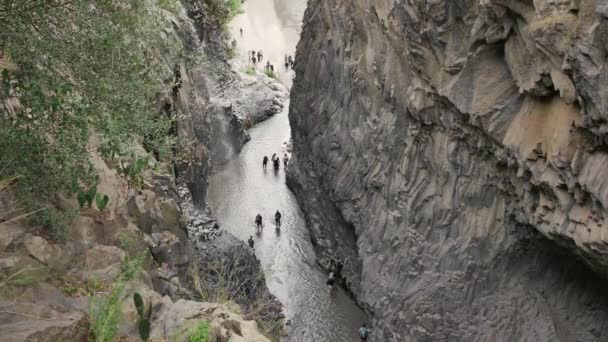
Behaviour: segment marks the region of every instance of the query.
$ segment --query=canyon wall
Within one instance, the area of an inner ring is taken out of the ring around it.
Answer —
[[[347,284],[361,304],[374,315],[372,341],[599,341],[608,340],[608,281],[608,211],[608,136],[607,50],[608,6],[605,1],[543,0],[360,0],[311,0],[303,21],[303,32],[297,51],[296,79],[292,91],[290,109],[294,153],[288,181],[302,205],[323,265],[331,258],[345,259]]]

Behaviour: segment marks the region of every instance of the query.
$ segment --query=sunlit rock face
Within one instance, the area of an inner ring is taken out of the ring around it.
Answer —
[[[608,341],[608,242],[608,74],[607,70],[608,4],[604,1],[544,0],[399,0],[311,0],[303,22],[303,32],[297,54],[297,74],[291,96],[290,119],[293,131],[294,157],[288,180],[303,206],[323,263],[329,257],[347,258],[346,269],[355,296],[375,315],[373,341]]]

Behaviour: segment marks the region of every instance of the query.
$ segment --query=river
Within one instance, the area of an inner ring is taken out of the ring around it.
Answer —
[[[282,341],[342,341],[349,342],[357,340],[357,330],[367,317],[341,289],[331,295],[326,284],[327,274],[316,264],[314,251],[303,215],[295,198],[286,185],[284,167],[276,174],[270,164],[267,171],[262,169],[262,157],[274,154],[283,155],[285,143],[289,141],[291,135],[288,117],[288,103],[285,110],[250,130],[251,140],[231,161],[217,170],[210,179],[208,200],[221,226],[243,240],[254,237],[256,257],[261,261],[270,291],[283,303],[286,316],[291,322],[288,335]],[[269,58],[279,72],[279,79],[290,88],[293,71],[285,72],[282,67],[285,54],[294,55],[302,18],[306,5],[306,0],[247,0],[244,5],[244,13],[236,17],[231,24],[231,34],[237,39],[240,52],[244,59],[248,50],[263,50],[265,57],[264,63]],[[265,227],[260,235],[255,234],[254,217],[259,213],[264,217]],[[274,229],[273,218],[276,209],[282,212],[282,228],[279,234]],[[239,35],[243,28],[243,37]]]

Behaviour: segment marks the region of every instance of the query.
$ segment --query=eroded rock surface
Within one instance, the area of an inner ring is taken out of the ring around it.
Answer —
[[[372,341],[600,341],[608,339],[608,298],[605,294],[608,272],[608,196],[606,143],[608,94],[606,60],[608,15],[604,1],[540,0],[530,1],[488,0],[368,1],[310,0],[297,55],[297,74],[291,97],[290,119],[293,131],[294,156],[288,179],[304,208],[322,258],[348,258],[345,269],[359,301],[376,316]]]

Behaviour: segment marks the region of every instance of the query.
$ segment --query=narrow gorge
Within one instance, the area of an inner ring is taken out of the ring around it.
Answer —
[[[350,342],[355,341],[386,342],[608,342],[608,335],[608,123],[608,2],[601,0],[0,0],[0,341]],[[263,157],[279,156],[278,165],[263,166]]]

